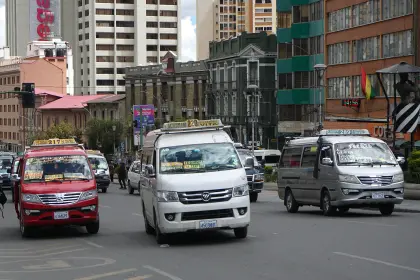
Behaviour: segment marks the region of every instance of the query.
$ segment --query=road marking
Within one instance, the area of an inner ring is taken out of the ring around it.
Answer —
[[[355,223],[369,225],[380,226],[391,227],[395,227],[398,225],[387,224],[371,222],[354,221],[352,220],[340,220],[342,221],[350,223]],[[336,221],[339,219],[327,219],[332,221]]]
[[[100,245],[93,242],[92,242],[82,239],[82,241],[89,245],[90,245],[97,248],[102,248],[104,247]]]
[[[104,205],[99,205],[99,207],[106,208],[112,208],[110,206]]]
[[[248,235],[248,237],[255,238],[257,237],[253,235]]]
[[[36,250],[32,252],[29,253],[34,253],[36,254],[46,252],[57,250],[67,249],[79,247],[79,245],[70,245],[72,246],[67,246],[57,247],[46,249],[40,250]]]
[[[401,269],[415,272],[420,273],[420,269],[413,268],[392,263],[379,260],[376,259],[363,257],[340,252],[332,252],[335,254],[361,260],[368,261],[375,263],[381,264],[392,267],[399,268]]]
[[[138,270],[135,268],[131,268],[133,269],[128,269],[117,271],[101,274],[94,275],[87,277],[75,279],[76,280],[93,280],[107,277],[112,276],[123,274],[136,271]]]
[[[166,272],[154,267],[149,265],[147,265],[143,266],[143,267],[153,271],[163,276],[165,276],[172,280],[182,280],[181,278],[174,276]]]
[[[139,216],[143,217],[142,216],[144,215],[137,213],[132,213],[132,215]]]
[[[37,265],[22,266],[23,269],[28,270],[42,270],[49,269],[66,268],[70,268],[71,266],[71,265],[64,261],[60,260],[53,260],[49,261],[45,261],[47,262],[45,264]]]
[[[88,248],[78,248],[80,249],[69,250],[57,252],[50,253],[41,255],[31,256],[25,256],[19,255],[21,256],[16,255],[12,256],[1,256],[0,254],[0,258],[29,258],[27,259],[34,258],[38,258],[48,256],[58,255],[68,253],[80,251],[86,250]]]
[[[146,275],[142,276],[139,276],[132,278],[125,279],[128,280],[142,280],[147,279],[153,276],[151,275]]]

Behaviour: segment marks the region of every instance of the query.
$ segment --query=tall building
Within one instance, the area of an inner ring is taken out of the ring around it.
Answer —
[[[414,0],[371,0],[367,1],[353,0],[346,1],[326,1],[325,15],[326,19],[326,35],[325,35],[327,71],[326,75],[327,83],[325,114],[326,114],[325,128],[367,128],[375,137],[386,138],[385,131],[387,120],[387,104],[384,92],[381,88],[376,75],[376,71],[404,61],[410,64],[416,64],[416,45],[415,40],[419,37],[418,18],[416,23],[415,11],[419,12],[420,1]],[[363,68],[369,78],[377,97],[367,100],[361,88],[361,74]],[[381,79],[391,101],[391,111],[394,104],[394,84],[399,81],[399,76],[394,80],[392,75],[382,75]],[[349,108],[344,100],[350,100],[358,106]],[[411,80],[416,82],[416,77],[412,75]],[[417,43],[417,56],[420,54]],[[419,132],[415,139],[420,139]],[[397,103],[400,98],[397,93]],[[396,135],[402,138],[405,135]]]
[[[76,80],[75,87],[80,89],[80,94],[116,94],[125,92],[125,67],[160,63],[162,57],[169,51],[179,54],[180,46],[180,7],[177,0],[147,0],[143,1],[127,0],[99,0],[93,1],[77,0],[78,34],[78,51],[81,55],[77,58],[75,73]]]
[[[196,0],[196,7],[197,35],[196,39],[197,59],[201,60],[209,58],[209,42],[222,40],[237,36],[242,32],[255,33],[265,31],[270,34],[275,33],[276,27],[276,0]]]
[[[315,64],[324,64],[324,0],[319,1],[305,0],[282,0],[277,2],[277,39],[278,45],[277,78],[278,86],[277,99],[279,124],[278,127],[279,136],[311,134],[317,129],[320,122],[319,105],[324,103],[323,89],[320,85],[321,77],[314,70]],[[335,3],[337,3],[341,1],[329,1]]]

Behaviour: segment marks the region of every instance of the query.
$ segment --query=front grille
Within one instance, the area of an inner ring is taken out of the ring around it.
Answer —
[[[76,203],[78,201],[81,194],[80,192],[76,192],[72,193],[68,193],[48,194],[39,194],[38,196],[43,204],[50,205],[67,205]]]
[[[184,204],[193,204],[210,203],[223,202],[228,201],[231,199],[232,195],[232,189],[220,189],[216,190],[195,191],[191,192],[182,192],[178,193],[179,201]]]
[[[253,180],[253,175],[247,175],[247,180],[248,182],[252,182]]]
[[[379,184],[383,186],[391,184],[393,179],[393,176],[359,176],[358,178],[362,184],[369,185],[375,184],[373,185]]]
[[[234,217],[233,210],[234,209],[221,209],[219,210],[200,211],[192,212],[188,212],[182,213],[181,218],[182,221],[203,220],[208,219],[210,219],[227,218]]]

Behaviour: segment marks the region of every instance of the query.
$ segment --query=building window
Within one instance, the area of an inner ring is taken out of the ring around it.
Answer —
[[[412,30],[407,30],[405,31],[383,35],[382,39],[383,53],[384,58],[413,55],[414,50],[413,43],[413,34]]]
[[[379,35],[375,37],[365,38],[360,40],[354,41],[353,42],[353,62],[364,61],[378,59],[380,58],[380,42]]]
[[[311,55],[321,54],[324,53],[324,36],[322,35],[320,36],[310,37],[309,40],[309,50]]]
[[[294,87],[292,88],[309,88],[310,86],[310,77],[312,72],[304,71],[306,72],[295,72],[293,73],[294,77]]]
[[[413,0],[383,0],[382,4],[382,8],[383,20],[406,15],[413,13]]]
[[[311,4],[297,6],[293,6],[293,23],[299,23],[313,21],[321,20],[323,17],[323,1],[319,1]]]
[[[304,38],[302,39],[293,39],[293,43],[294,49],[293,56],[305,56],[309,55],[309,45],[308,38]]]
[[[328,79],[328,84],[329,88],[328,93],[328,98],[346,98],[351,97],[350,92],[351,87],[350,86],[350,77],[339,77],[337,78],[332,78]]]
[[[237,95],[234,91],[234,93],[232,93],[232,98],[231,96],[232,102],[231,108],[232,114],[232,116],[236,116],[237,112]]]
[[[293,87],[293,74],[291,73],[285,73],[283,74],[279,74],[278,77],[278,84],[279,82],[278,88],[281,90],[292,89]]]
[[[291,27],[292,19],[292,14],[290,13],[277,13],[277,28],[289,28]]]
[[[349,63],[351,62],[350,57],[351,57],[350,52],[350,42],[343,42],[341,43],[334,44],[328,46],[328,64],[332,65],[336,64],[340,64]]]
[[[259,84],[259,61],[248,61],[248,65],[247,71],[248,75],[248,87],[251,86],[258,86]]]

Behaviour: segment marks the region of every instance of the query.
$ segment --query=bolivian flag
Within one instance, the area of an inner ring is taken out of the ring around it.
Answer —
[[[375,90],[372,86],[370,81],[363,67],[361,67],[361,84],[362,90],[368,101],[376,96],[375,91]]]

